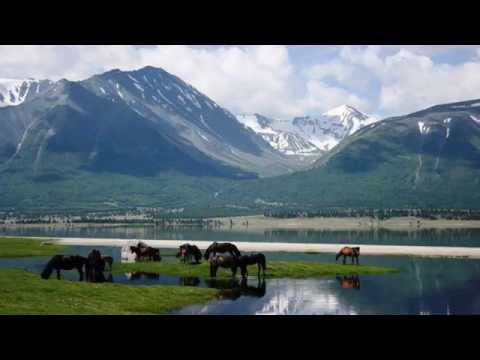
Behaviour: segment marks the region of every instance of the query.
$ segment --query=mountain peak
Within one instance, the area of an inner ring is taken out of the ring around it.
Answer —
[[[341,105],[329,110],[321,115],[326,116],[342,116],[347,113],[360,113],[361,115],[361,112],[351,106],[346,104]]]

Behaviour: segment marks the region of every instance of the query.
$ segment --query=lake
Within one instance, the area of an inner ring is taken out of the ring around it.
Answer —
[[[111,281],[120,283],[154,285],[161,284],[213,287],[221,289],[219,298],[207,304],[190,306],[173,314],[386,314],[480,314],[480,260],[425,258],[402,256],[364,256],[360,260],[364,264],[399,267],[402,271],[395,274],[325,278],[319,279],[268,279],[264,282],[250,276],[245,284],[239,280],[210,282],[202,279],[190,278],[186,279],[160,274],[113,274]],[[200,240],[262,241],[335,243],[340,242],[349,243],[401,245],[478,246],[480,239],[480,230],[423,230],[412,232],[402,232],[381,230],[372,232],[348,231],[268,231],[261,233],[197,230],[168,230],[151,227],[133,227],[123,226],[108,228],[91,227],[85,228],[30,228],[2,229],[0,235],[87,237],[116,238]],[[268,252],[266,260],[295,260],[329,262],[334,261],[333,254],[315,254]],[[0,259],[0,267],[19,267],[40,273],[48,258],[36,257],[16,259]],[[120,249],[112,247],[99,247],[103,253],[112,255],[119,262]],[[73,248],[71,252],[85,255],[91,249],[79,246]],[[64,273],[66,278],[77,281],[79,275],[73,271]],[[164,261],[176,261],[176,258],[164,257]],[[160,249],[164,254],[173,250]]]

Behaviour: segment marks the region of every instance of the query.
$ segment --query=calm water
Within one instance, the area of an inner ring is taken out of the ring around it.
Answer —
[[[211,240],[275,242],[320,243],[349,243],[395,245],[457,246],[475,247],[480,246],[480,229],[461,229],[402,231],[379,230],[375,231],[325,231],[303,230],[269,230],[258,233],[223,230],[191,229],[167,229],[151,226],[85,227],[73,227],[51,226],[53,227],[31,228],[26,227],[12,228],[0,228],[0,235],[31,236],[82,237],[111,238],[161,239],[184,240]]]
[[[147,285],[162,284],[221,288],[219,298],[205,305],[197,305],[182,309],[174,314],[480,314],[480,261],[463,259],[433,259],[399,256],[361,256],[361,264],[392,266],[400,268],[401,273],[393,274],[344,278],[305,279],[301,280],[287,279],[273,279],[259,282],[255,277],[250,277],[245,284],[238,280],[213,282],[195,278],[182,278],[160,274],[114,274],[111,280],[116,283],[141,284]],[[121,227],[115,228],[8,230],[9,235],[61,236],[119,238],[224,240],[239,241],[326,242],[339,242],[383,244],[434,245],[451,246],[478,246],[480,239],[480,230],[399,232],[380,231],[376,232],[335,232],[285,231],[251,234],[223,231],[188,230],[171,232],[150,227]],[[0,259],[0,267],[18,267],[37,272],[42,270],[49,257],[35,257],[18,259]],[[334,260],[331,254],[312,254],[272,252],[267,254],[267,260],[296,260],[330,262]],[[98,247],[103,253],[111,255],[119,262],[120,248]],[[74,271],[61,273],[64,278],[77,281],[79,275]],[[74,247],[71,252],[86,255],[91,248],[85,247]],[[172,249],[161,249],[161,253],[172,253]],[[163,261],[176,261],[173,257],[164,257]]]

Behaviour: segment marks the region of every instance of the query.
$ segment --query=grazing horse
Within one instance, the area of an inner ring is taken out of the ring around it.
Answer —
[[[185,263],[189,258],[190,263],[194,258],[195,264],[199,264],[202,257],[202,256],[201,252],[197,246],[186,243],[187,244],[184,244],[179,247],[179,251],[176,256],[177,258],[181,256],[181,261]]]
[[[138,246],[130,246],[130,250],[131,252],[136,254],[136,259],[141,262],[143,258],[148,258],[149,261],[161,261],[161,258],[159,250],[155,248],[147,246],[148,247]]]
[[[266,260],[265,255],[261,253],[256,253],[258,254],[246,255],[241,256],[238,258],[238,262],[241,269],[241,273],[242,277],[248,276],[248,268],[247,270],[248,265],[253,265],[257,264],[258,270],[258,277],[260,277],[260,272],[262,269],[263,275],[264,276],[265,276],[266,264]]]
[[[339,257],[343,256],[343,263],[345,266],[346,262],[346,257],[348,256],[352,258],[352,265],[356,259],[356,264],[359,265],[360,247],[343,247],[336,256],[336,261],[338,261]]]
[[[347,289],[360,289],[360,280],[358,276],[359,275],[354,275],[350,276],[342,276],[344,277],[337,276],[336,278],[339,282],[341,287]]]
[[[231,268],[232,273],[233,278],[235,276],[237,271],[237,267],[239,266],[237,258],[232,256],[216,256],[211,259],[210,260],[210,276],[212,277],[216,277],[217,271],[219,267],[227,268]]]
[[[217,252],[218,253],[226,253],[226,252],[230,253],[232,257],[237,257],[237,258],[241,256],[241,254],[237,247],[233,244],[229,243],[222,243],[214,242],[209,246],[205,252],[204,256],[205,260],[209,259],[211,253],[213,253],[213,257],[215,257]]]
[[[81,282],[83,279],[83,266],[85,265],[87,258],[77,255],[70,256],[60,255],[55,255],[47,264],[40,276],[44,279],[48,279],[53,271],[56,270],[57,274],[57,279],[61,280],[60,279],[60,270],[68,270],[77,269],[79,273]]]
[[[102,256],[99,250],[93,249],[89,254],[87,258],[85,266],[86,274],[86,281],[91,282],[105,282],[105,278],[103,272],[105,268],[105,262],[102,258]]]

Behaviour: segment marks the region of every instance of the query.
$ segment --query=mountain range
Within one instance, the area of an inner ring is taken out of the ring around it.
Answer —
[[[258,114],[236,116],[179,78],[161,69],[148,66],[135,71],[112,70],[81,81],[17,80],[0,80],[0,209],[99,209],[140,206],[198,210],[198,214],[254,213],[273,207],[462,207],[479,208],[478,186],[480,179],[480,99],[436,106],[409,115],[377,120],[345,104],[318,116],[297,117],[289,120],[272,119]]]

